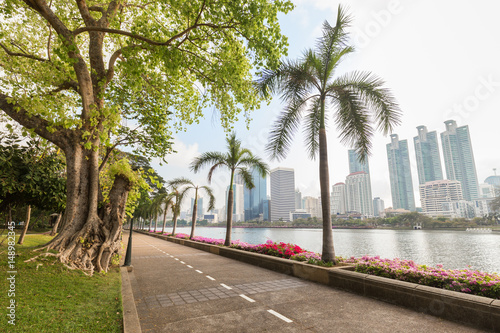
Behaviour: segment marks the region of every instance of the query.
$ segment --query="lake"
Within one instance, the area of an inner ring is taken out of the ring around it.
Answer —
[[[378,255],[382,258],[396,258],[413,260],[418,264],[432,265],[443,264],[446,269],[458,269],[469,268],[489,272],[500,272],[500,233],[478,233],[462,231],[428,230],[398,230],[376,229],[335,229],[333,233],[334,237],[334,247],[337,256],[348,257],[360,257],[365,255],[374,256]],[[264,243],[268,239],[278,242],[294,243],[307,250],[321,253],[322,239],[322,229],[263,228],[233,228],[232,239],[254,244]],[[225,228],[196,227],[196,236],[225,239]],[[190,234],[190,227],[177,228],[178,232]],[[166,229],[171,233],[171,227]]]

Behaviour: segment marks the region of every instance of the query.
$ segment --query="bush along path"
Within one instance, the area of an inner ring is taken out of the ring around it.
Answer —
[[[496,299],[500,299],[500,275],[496,273],[490,273],[467,269],[458,270],[444,269],[442,265],[435,267],[423,265],[418,265],[411,260],[393,259],[383,259],[377,256],[373,257],[365,256],[360,258],[347,258],[337,257],[337,263],[354,264],[356,272],[379,276],[439,288]],[[332,263],[322,262],[320,254],[303,249],[297,245],[269,240],[265,243],[256,245],[234,240],[230,247],[242,250],[294,260],[322,266],[332,266]],[[225,240],[196,236],[190,240],[219,246],[223,246]],[[181,239],[190,239],[188,234],[178,233],[174,237]],[[162,235],[171,236],[168,232]]]

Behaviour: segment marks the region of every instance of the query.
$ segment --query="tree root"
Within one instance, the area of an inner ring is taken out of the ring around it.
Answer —
[[[34,261],[40,257],[48,257],[46,256],[59,257],[60,255],[61,254],[49,253],[51,252],[46,252],[24,261],[26,263],[33,261]]]

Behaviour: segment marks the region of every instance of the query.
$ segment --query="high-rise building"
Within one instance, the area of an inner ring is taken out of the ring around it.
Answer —
[[[496,168],[493,169],[495,175],[487,177],[484,182],[488,184],[490,184],[496,187],[496,188],[500,188],[500,176],[497,176],[496,173]],[[497,191],[498,193],[498,190]]]
[[[460,181],[462,185],[463,195],[465,200],[470,201],[479,197],[478,188],[478,183],[476,170],[471,141],[468,126],[464,126],[458,127],[454,120],[445,121],[446,131],[441,134],[441,139],[445,164],[447,178],[450,180],[456,180]]]
[[[268,214],[264,214],[264,201],[267,200],[267,176],[263,178],[255,168],[251,172],[253,182],[255,187],[251,189],[244,187],[244,201],[245,221],[249,220],[253,220],[264,219],[264,215],[266,215],[268,219]]]
[[[352,173],[346,177],[347,210],[349,212],[357,212],[365,216],[373,216],[373,204],[372,200],[370,184],[369,183],[370,179],[368,173],[362,171]]]
[[[295,192],[295,209],[301,209],[305,208],[303,206],[302,195],[299,189],[296,189]]]
[[[235,222],[239,222],[244,221],[244,189],[243,191],[244,186],[240,184],[233,184],[233,217],[232,221]],[[228,185],[226,192],[225,198],[227,203],[227,201],[229,191],[229,187]]]
[[[321,217],[321,200],[315,197],[307,196],[305,197],[304,198],[304,210],[312,217]]]
[[[441,164],[440,160],[438,140],[436,131],[428,132],[426,126],[417,126],[418,136],[414,136],[414,142],[417,165],[419,184],[423,184],[430,181],[441,180],[443,179]]]
[[[479,184],[479,197],[482,198],[492,198],[496,197],[496,190],[494,185],[486,183],[482,183],[484,184]]]
[[[203,217],[203,197],[199,197],[197,201],[197,219],[202,219]],[[191,211],[194,206],[194,198],[191,198]]]
[[[412,211],[415,211],[415,204],[412,181],[407,140],[399,140],[398,134],[391,134],[391,143],[386,144],[388,160],[393,209],[404,209]]]
[[[419,186],[420,197],[423,213],[424,213],[430,216],[453,216],[449,206],[447,203],[463,200],[462,187],[460,182],[456,180],[438,180],[424,183]]]
[[[277,221],[281,219],[283,221],[290,221],[290,212],[295,211],[295,192],[294,169],[290,168],[279,167],[274,169],[270,173],[271,206],[271,221]]]
[[[373,204],[374,216],[377,217],[381,216],[381,215],[384,211],[385,207],[384,202],[380,197],[375,197],[373,200]]]
[[[336,183],[336,184],[332,186],[331,201],[331,214],[334,215],[341,214],[345,214],[347,210],[346,184],[344,183]]]
[[[370,174],[368,160],[367,156],[363,162],[360,161],[359,155],[355,152],[357,151],[350,149],[352,150],[348,150],[349,168],[349,174],[362,171],[368,174],[369,175]]]

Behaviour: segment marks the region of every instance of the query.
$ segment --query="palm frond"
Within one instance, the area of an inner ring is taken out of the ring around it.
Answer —
[[[301,117],[301,113],[304,107],[306,107],[308,100],[292,100],[281,113],[273,125],[270,134],[268,143],[266,146],[266,150],[272,159],[280,160],[286,156],[291,146],[293,138],[300,124]]]
[[[255,156],[251,156],[251,157],[244,158],[240,161],[239,165],[240,165],[249,169],[255,169],[262,176],[260,177],[265,177],[269,172],[269,166],[260,158]]]
[[[190,170],[196,173],[202,168],[208,165],[211,165],[220,163],[224,164],[227,157],[223,154],[218,152],[205,152],[198,157],[194,159],[192,163],[190,165]]]
[[[341,5],[339,5],[338,10],[336,24],[332,27],[326,20],[323,25],[323,36],[318,41],[317,46],[318,54],[326,68],[332,59],[332,55],[340,48],[343,48],[347,46],[348,38],[347,28],[349,27],[352,21],[351,17],[347,13]]]
[[[243,182],[246,188],[251,189],[253,189],[255,186],[253,182],[253,178],[251,174],[248,169],[244,167],[240,167],[239,169],[238,167],[238,171],[241,176],[243,180]]]
[[[336,104],[337,111],[335,120],[338,128],[340,131],[339,136],[342,143],[355,147],[356,150],[359,156],[364,156],[369,155],[371,147],[371,139],[373,135],[373,129],[370,122],[370,115],[359,95],[347,87],[340,86],[335,89],[334,105]]]
[[[200,188],[205,190],[209,197],[209,205],[207,209],[208,210],[213,210],[211,209],[215,208],[215,197],[212,190],[209,186],[201,186]]]
[[[383,87],[385,83],[382,79],[369,72],[360,72],[356,71],[339,77],[336,84],[340,85],[358,94],[360,99],[365,103],[367,108],[372,111],[377,125],[377,129],[381,131],[386,135],[392,132],[395,126],[400,124],[402,114],[400,109],[389,89]]]
[[[305,118],[304,131],[303,131],[306,141],[306,148],[311,159],[315,159],[317,153],[319,149],[319,131],[321,122],[321,118],[320,99],[316,97],[316,100],[312,104]],[[325,116],[325,122],[327,119]]]
[[[168,186],[169,186],[173,188],[178,188],[182,186],[188,186],[193,187],[195,186],[193,182],[187,178],[183,177],[179,177],[167,182]]]

